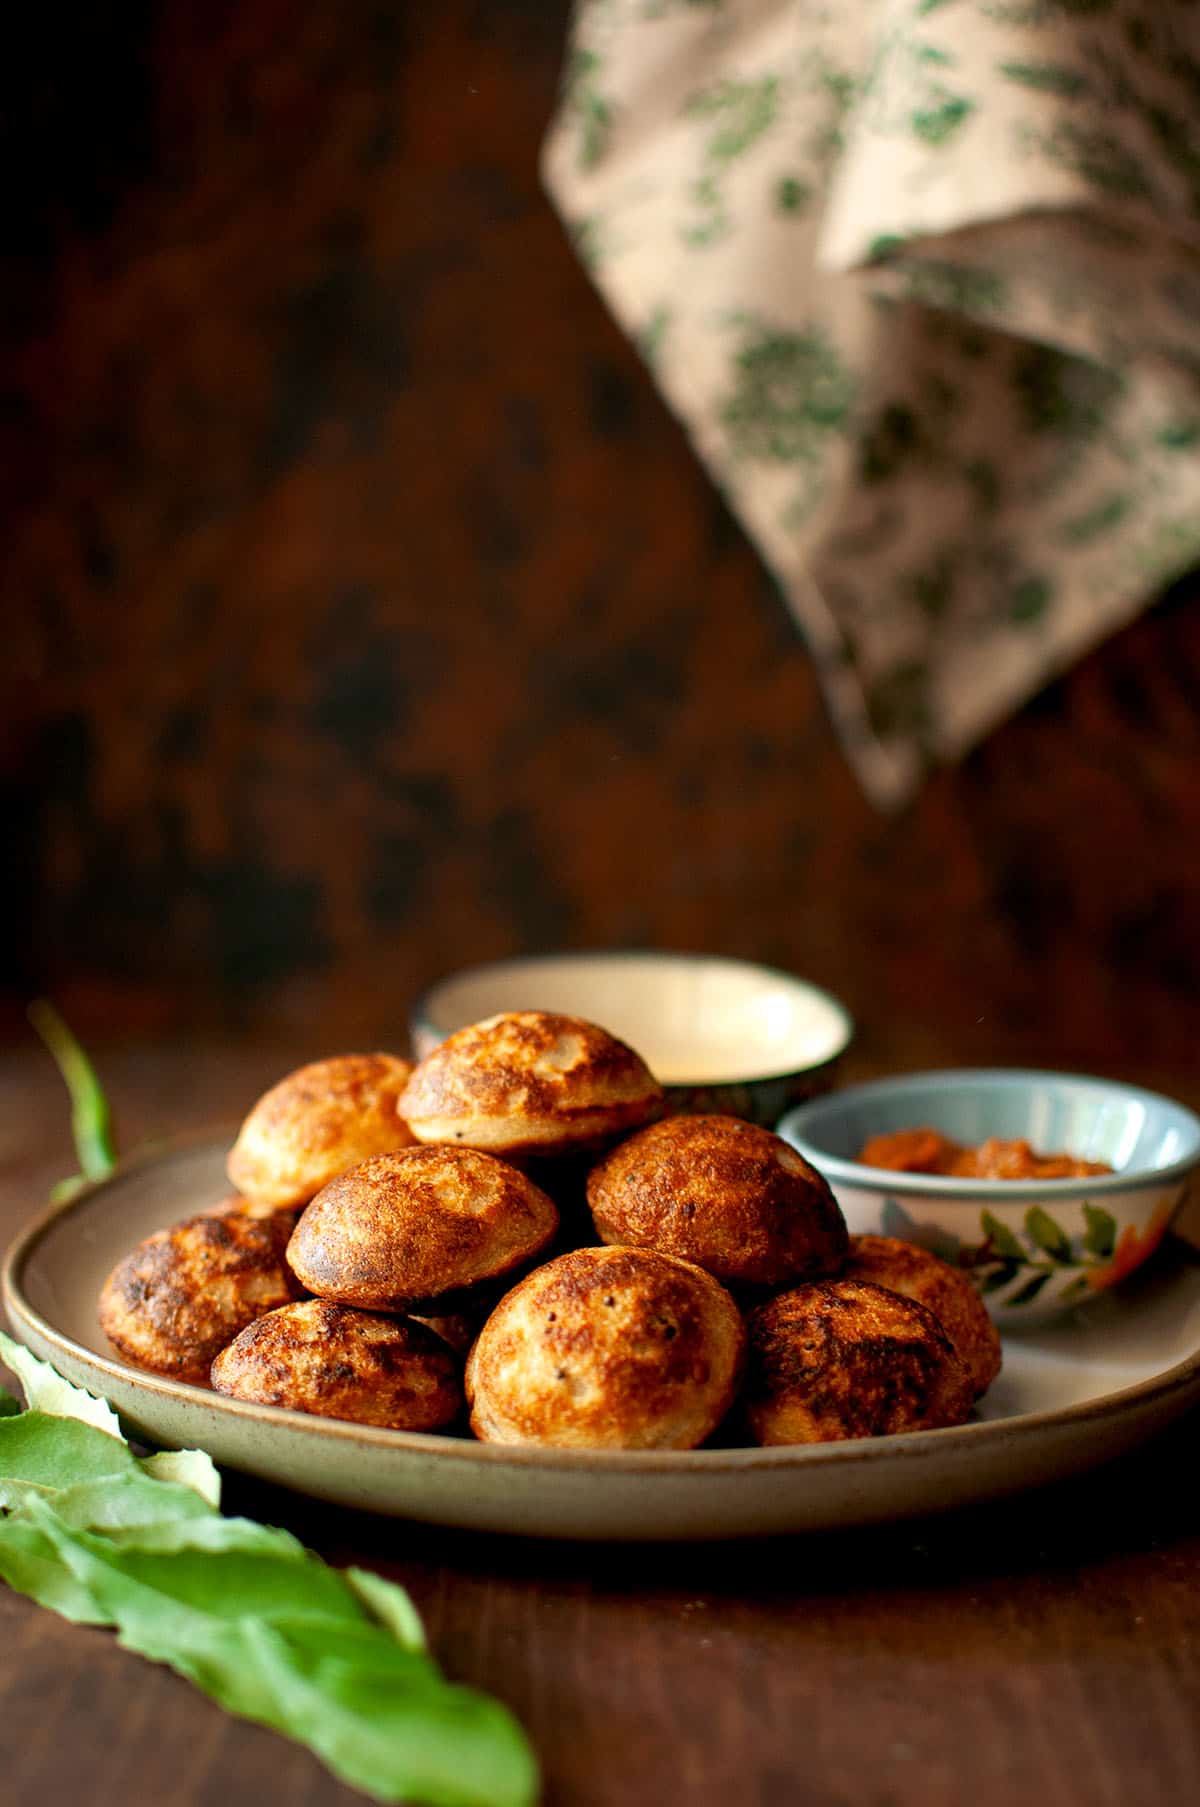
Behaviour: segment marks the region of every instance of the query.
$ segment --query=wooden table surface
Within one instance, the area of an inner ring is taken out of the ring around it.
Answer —
[[[230,1477],[226,1504],[292,1530],[329,1559],[372,1565],[410,1588],[446,1672],[501,1696],[524,1721],[541,1755],[550,1807],[778,1807],[936,1807],[1193,1805],[1200,1796],[1200,1523],[1191,1455],[1200,1427],[1196,1412],[1137,1454],[1080,1480],[1000,1505],[883,1529],[741,1545],[636,1549],[549,1545],[444,1531],[340,1511]],[[172,1674],[120,1651],[108,1633],[75,1627],[0,1587],[0,1800],[8,1807],[266,1807],[347,1807],[359,1799],[296,1746],[226,1715]],[[128,1148],[148,1135],[228,1120],[306,1049],[202,1047],[116,1051],[101,1060]],[[34,1050],[0,1055],[0,1236],[6,1242],[72,1164],[63,1099],[49,1064]]]

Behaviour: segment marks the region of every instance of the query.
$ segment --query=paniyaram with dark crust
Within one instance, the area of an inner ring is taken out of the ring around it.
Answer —
[[[239,1399],[367,1424],[412,1431],[431,1431],[449,1423],[460,1411],[463,1399],[458,1360],[444,1341],[427,1328],[408,1319],[378,1315],[319,1300],[309,1300],[273,1311],[246,1327],[212,1363],[212,1384],[218,1392]]]
[[[837,1272],[849,1245],[845,1223],[827,1182],[792,1147],[768,1131],[727,1115],[674,1116],[637,1132],[612,1150],[589,1174],[587,1196],[598,1233],[606,1243],[651,1247],[693,1262],[728,1283],[776,1287]]]
[[[477,1148],[502,1156],[551,1156],[583,1147],[596,1147],[655,1118],[663,1106],[663,1091],[639,1055],[612,1034],[581,1019],[556,1013],[526,1011],[505,1013],[461,1029],[436,1048],[416,1067],[400,1105],[418,1140]]]
[[[868,1281],[919,1302],[934,1313],[972,1375],[976,1395],[982,1394],[1001,1370],[1002,1340],[971,1277],[930,1251],[895,1238],[875,1235],[852,1236],[849,1257],[842,1278]]]
[[[756,1442],[768,1445],[808,1444],[937,1428],[961,1423],[969,1416],[974,1396],[973,1379],[934,1314],[921,1304],[860,1279],[809,1283],[779,1295],[748,1314],[749,1354],[744,1402],[746,1417]]]
[[[288,1259],[304,1286],[320,1297],[369,1310],[401,1311],[451,1295],[455,1297],[519,1269],[542,1253],[558,1227],[558,1212],[552,1201],[523,1173],[490,1155],[460,1147],[421,1146],[374,1157],[338,1176],[303,1211],[289,1246]]]
[[[302,1289],[287,1264],[285,1252],[296,1214],[279,1212],[265,1218],[204,1213],[146,1237],[118,1264],[106,1282],[99,1301],[99,1321],[106,1336],[123,1357],[137,1365],[177,1379],[207,1385],[212,1359],[253,1319],[302,1296]]]

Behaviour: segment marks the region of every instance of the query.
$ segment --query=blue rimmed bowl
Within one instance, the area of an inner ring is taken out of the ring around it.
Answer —
[[[505,1011],[535,1009],[580,1016],[601,1026],[633,1046],[663,1085],[671,1112],[722,1112],[772,1127],[788,1107],[829,1088],[854,1031],[851,1016],[835,996],[796,975],[732,957],[685,952],[643,951],[589,951],[522,956],[464,969],[437,982],[415,1002],[410,1024],[413,1047],[419,1059],[458,1028]]]
[[[846,1088],[793,1109],[778,1123],[778,1132],[830,1181],[852,1233],[878,1233],[921,1244],[971,1272],[995,1317],[1014,1326],[1079,1304],[1123,1279],[1151,1255],[1181,1204],[1200,1158],[1200,1118],[1168,1098],[1122,1082],[1032,1070],[968,1069],[902,1075]],[[1111,1165],[1114,1173],[1077,1179],[1011,1181],[897,1172],[861,1164],[856,1154],[872,1136],[929,1125],[961,1144],[976,1145],[989,1137],[1024,1138],[1037,1150]]]

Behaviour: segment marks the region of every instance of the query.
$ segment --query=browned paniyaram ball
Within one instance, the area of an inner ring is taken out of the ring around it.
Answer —
[[[733,1400],[743,1361],[746,1330],[735,1304],[721,1285],[694,1265],[644,1249],[594,1248],[570,1251],[538,1269],[505,1296],[484,1325],[469,1355],[465,1377],[473,1431],[482,1441],[577,1448],[686,1449],[700,1445],[718,1425]]]
[[[776,1287],[837,1272],[845,1256],[848,1238],[842,1214],[825,1179],[778,1136],[731,1116],[676,1116],[650,1126],[621,1143],[596,1165],[588,1179],[587,1198],[600,1238],[608,1243],[649,1247],[690,1260],[726,1282]]]
[[[139,1366],[194,1384],[207,1384],[213,1358],[252,1320],[301,1296],[302,1289],[289,1268],[285,1252],[296,1214],[276,1213],[261,1220],[241,1214],[203,1214],[148,1236],[118,1264],[106,1282],[99,1301],[99,1320],[104,1333],[122,1356]]]
[[[228,1176],[238,1191],[259,1205],[288,1206],[304,1204],[338,1173],[372,1155],[410,1146],[414,1140],[398,1104],[413,1069],[411,1063],[383,1053],[344,1055],[316,1061],[288,1075],[261,1097],[244,1121],[227,1163]]]
[[[288,1261],[306,1288],[320,1297],[369,1310],[405,1311],[465,1292],[517,1270],[539,1255],[558,1229],[558,1212],[552,1201],[520,1171],[487,1154],[460,1147],[419,1146],[369,1159],[332,1180],[303,1211],[289,1246]]]
[[[403,1318],[382,1316],[319,1300],[308,1300],[273,1311],[246,1327],[212,1363],[212,1385],[217,1392],[253,1403],[280,1406],[321,1416],[410,1431],[430,1431],[449,1423],[461,1409],[463,1397],[458,1362],[447,1344],[425,1327]]]
[[[638,1054],[607,1031],[575,1017],[540,1011],[504,1013],[457,1031],[419,1063],[402,1098],[402,1108],[415,1136],[423,1142],[452,1143],[507,1157],[551,1157],[584,1147],[595,1147],[656,1117],[662,1106],[663,1091]]]
[[[744,1410],[756,1442],[771,1445],[808,1444],[937,1428],[964,1422],[975,1397],[972,1378],[936,1317],[923,1305],[860,1279],[809,1283],[784,1293],[751,1311],[747,1321],[749,1344]]]
[[[976,1394],[982,1394],[999,1373],[1002,1361],[1001,1339],[979,1293],[969,1276],[924,1248],[887,1236],[860,1235],[851,1237],[849,1259],[841,1277],[872,1282],[926,1306],[936,1316],[971,1373]]]

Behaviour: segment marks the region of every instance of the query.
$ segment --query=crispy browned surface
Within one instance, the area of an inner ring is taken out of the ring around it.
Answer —
[[[447,1039],[417,1066],[400,1105],[418,1139],[485,1148],[497,1154],[546,1153],[600,1143],[648,1121],[662,1108],[662,1090],[638,1054],[607,1031],[576,1017],[538,1011],[508,1012],[466,1027]]]
[[[860,1279],[811,1283],[782,1294],[753,1311],[748,1318],[749,1352],[745,1407],[754,1438],[761,1444],[803,1444],[914,1431],[961,1423],[970,1413],[974,1390],[971,1377],[933,1313],[915,1301]]]
[[[314,1062],[286,1076],[260,1099],[243,1124],[228,1161],[229,1178],[240,1192],[264,1205],[303,1204],[338,1173],[372,1155],[410,1145],[414,1139],[400,1111],[398,1101],[412,1071],[411,1064],[385,1053],[339,1056]]]
[[[599,1235],[605,1242],[653,1247],[697,1263],[723,1280],[777,1286],[837,1271],[844,1257],[848,1240],[842,1214],[824,1178],[783,1141],[767,1131],[729,1116],[672,1117],[640,1131],[609,1153],[588,1176],[588,1199]]]
[[[147,1237],[113,1270],[101,1293],[98,1316],[103,1331],[122,1356],[138,1365],[183,1380],[206,1385],[214,1356],[255,1318],[301,1296],[301,1290],[284,1256],[296,1215],[280,1211],[260,1220],[238,1213],[219,1215],[209,1212]]]
[[[309,1300],[273,1311],[247,1326],[212,1363],[212,1386],[219,1392],[243,1400],[384,1427],[415,1431],[435,1429],[450,1422],[463,1404],[458,1362],[446,1343],[423,1325],[395,1317],[386,1317],[319,1300]]]
[[[291,1265],[306,1287],[321,1297],[369,1309],[396,1310],[458,1292],[507,1273],[538,1255],[557,1230],[558,1212],[550,1199],[522,1173],[489,1155],[467,1148],[428,1146],[377,1156],[338,1176],[305,1208],[287,1251]]]
[[[861,1234],[850,1238],[850,1254],[842,1278],[868,1281],[919,1302],[934,1313],[971,1374],[976,1394],[982,1394],[1000,1372],[1002,1357],[1001,1339],[980,1295],[969,1276],[927,1250],[895,1238]]]
[[[732,1402],[742,1363],[746,1333],[735,1303],[718,1283],[697,1267],[654,1252],[630,1247],[575,1250],[541,1267],[508,1293],[485,1324],[467,1360],[466,1387],[474,1433],[484,1441],[615,1448],[692,1448],[712,1433]]]

